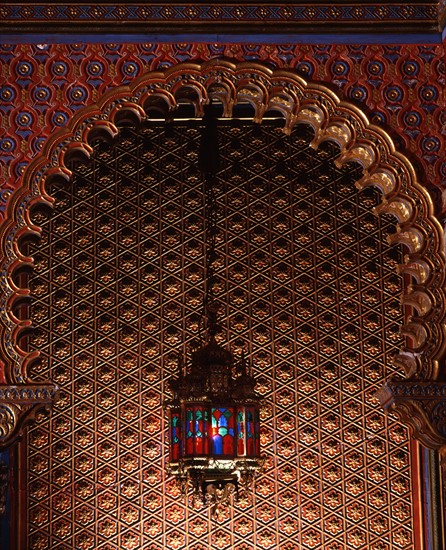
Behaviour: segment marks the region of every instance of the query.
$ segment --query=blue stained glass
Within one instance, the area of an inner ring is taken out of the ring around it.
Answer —
[[[223,450],[223,439],[221,436],[217,435],[213,437],[213,451],[215,455],[217,455],[222,454]]]
[[[227,418],[224,416],[222,416],[219,421],[219,425],[220,427],[225,426],[227,426]]]

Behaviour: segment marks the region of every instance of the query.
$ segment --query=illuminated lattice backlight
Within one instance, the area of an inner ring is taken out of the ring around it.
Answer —
[[[267,456],[266,470],[257,483],[254,503],[243,500],[213,521],[208,510],[189,508],[165,469],[168,459],[167,428],[162,405],[168,396],[168,381],[176,371],[178,350],[197,343],[203,284],[203,201],[201,177],[197,167],[200,121],[169,126],[150,124],[137,131],[125,128],[114,146],[98,145],[92,164],[76,166],[73,184],[55,185],[47,190],[56,200],[54,213],[48,220],[36,213],[33,221],[43,226],[43,241],[34,249],[35,271],[30,283],[35,299],[31,314],[37,329],[30,346],[42,350],[42,360],[31,376],[51,379],[61,386],[61,396],[49,418],[42,416],[28,436],[28,540],[31,549],[247,550],[273,549],[376,550],[414,549],[409,446],[406,431],[383,415],[374,394],[389,373],[390,358],[401,343],[399,334],[401,281],[395,273],[400,254],[387,246],[386,235],[393,230],[392,220],[376,218],[371,212],[379,199],[372,189],[359,193],[353,185],[360,172],[354,166],[335,168],[336,147],[325,143],[316,151],[309,146],[311,130],[299,128],[286,138],[272,121],[261,126],[240,122],[220,123],[221,167],[217,187],[219,213],[217,298],[223,303],[223,342],[238,356],[243,349],[254,364],[257,390],[264,400],[261,412],[261,452]],[[209,421],[220,435],[223,455],[227,430],[235,430],[239,419],[233,414],[224,426],[225,412],[215,408]]]

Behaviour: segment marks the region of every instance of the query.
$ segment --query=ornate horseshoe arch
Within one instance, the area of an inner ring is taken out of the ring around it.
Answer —
[[[402,420],[410,425],[416,437],[426,446],[446,453],[446,384],[441,366],[445,350],[444,323],[445,314],[444,273],[445,267],[441,229],[433,214],[433,206],[427,192],[417,181],[414,169],[406,158],[396,151],[389,135],[371,123],[358,108],[344,101],[326,87],[305,81],[289,71],[269,69],[260,65],[246,63],[235,65],[221,60],[201,64],[180,64],[165,71],[149,73],[129,86],[123,86],[108,93],[97,104],[82,109],[65,128],[49,139],[42,153],[27,169],[22,185],[10,200],[6,221],[1,232],[2,258],[1,295],[0,446],[8,446],[18,437],[39,408],[49,406],[57,394],[57,387],[50,383],[36,384],[28,377],[29,367],[38,355],[38,351],[25,352],[20,348],[19,339],[30,327],[30,321],[16,314],[17,307],[31,296],[29,289],[20,286],[20,272],[32,268],[33,259],[23,254],[22,243],[26,237],[39,237],[40,228],[31,222],[30,211],[37,205],[51,206],[54,200],[46,191],[47,183],[54,179],[71,180],[70,161],[79,158],[89,158],[93,151],[91,142],[101,136],[112,138],[119,134],[119,125],[127,121],[138,122],[156,114],[157,118],[173,119],[178,105],[185,102],[193,105],[196,118],[202,117],[205,105],[212,100],[222,102],[225,117],[230,117],[236,103],[250,103],[255,111],[254,121],[259,124],[267,111],[280,112],[284,119],[283,132],[289,135],[296,124],[308,124],[314,131],[313,148],[327,140],[336,143],[340,149],[337,165],[353,161],[361,166],[363,175],[356,184],[359,190],[371,185],[379,189],[383,198],[375,213],[393,214],[398,229],[391,239],[391,243],[404,245],[404,263],[398,268],[406,283],[402,298],[405,322],[401,329],[407,342],[395,360],[405,370],[406,378],[392,379],[380,390],[380,399],[385,408],[391,407]]]

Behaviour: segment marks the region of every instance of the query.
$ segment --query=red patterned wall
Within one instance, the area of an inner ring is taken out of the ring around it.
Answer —
[[[445,80],[444,45],[314,45],[182,44],[81,44],[28,44],[0,46],[0,73],[2,79],[0,93],[1,134],[0,139],[1,191],[1,208],[4,209],[9,194],[20,182],[20,178],[30,161],[35,158],[48,136],[65,125],[68,119],[85,104],[90,104],[111,88],[127,83],[149,70],[166,67],[182,61],[200,61],[218,57],[240,61],[244,60],[257,61],[294,69],[305,78],[332,84],[348,98],[364,108],[374,122],[397,131],[395,138],[398,145],[413,156],[421,168],[421,181],[441,188],[446,182],[446,162],[444,158],[444,130],[446,112],[443,92]]]
[[[443,92],[445,81],[444,46],[403,45],[349,45],[321,45],[161,44],[128,44],[38,44],[0,45],[0,112],[1,120],[0,147],[0,215],[4,216],[8,198],[18,185],[27,165],[37,156],[48,136],[65,126],[70,117],[85,105],[93,103],[108,90],[131,81],[148,71],[186,61],[201,61],[213,58],[256,61],[293,69],[307,79],[328,83],[365,110],[373,121],[395,131],[394,136],[397,146],[409,153],[420,167],[420,180],[441,190],[446,181],[446,163],[444,157],[444,144],[445,106]],[[385,445],[395,446],[395,461],[399,460],[397,446],[402,446],[406,469],[409,458],[406,436],[395,433]],[[395,508],[387,501],[382,505],[397,514],[395,521],[406,521],[409,495],[406,486],[396,485],[405,492],[401,499],[407,508]],[[269,529],[267,514],[258,531],[282,537],[278,517],[274,516],[274,529]],[[215,538],[219,533],[222,547],[228,536],[244,547],[239,535],[227,532],[225,526],[215,529]],[[413,545],[411,527],[406,538],[402,538],[384,543],[409,548]],[[308,548],[311,544],[312,526],[311,501],[307,516],[301,518],[309,535]],[[362,511],[360,499],[355,497],[351,514]],[[173,522],[169,529],[183,537],[183,531]],[[373,528],[389,533],[387,523],[383,527],[378,523]],[[266,537],[258,546],[266,549],[269,543]],[[311,492],[312,472],[301,475],[308,478]],[[398,481],[397,466],[392,466],[394,478]],[[166,495],[174,510],[174,496]],[[306,500],[304,483],[301,492]],[[315,545],[320,547],[322,541],[316,540]],[[360,536],[358,546],[364,545]],[[373,482],[379,486],[378,476]],[[314,467],[309,460],[307,468]],[[383,431],[380,423],[376,429]],[[361,517],[359,523],[367,521]]]

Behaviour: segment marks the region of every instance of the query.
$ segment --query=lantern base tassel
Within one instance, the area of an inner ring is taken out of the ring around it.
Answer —
[[[203,506],[211,507],[211,514],[218,516],[232,501],[236,502],[242,498],[251,498],[256,478],[264,466],[265,458],[254,458],[230,460],[218,459],[211,459],[203,457],[195,457],[170,463],[169,472],[174,475],[183,495],[190,498],[194,508],[199,508]]]

